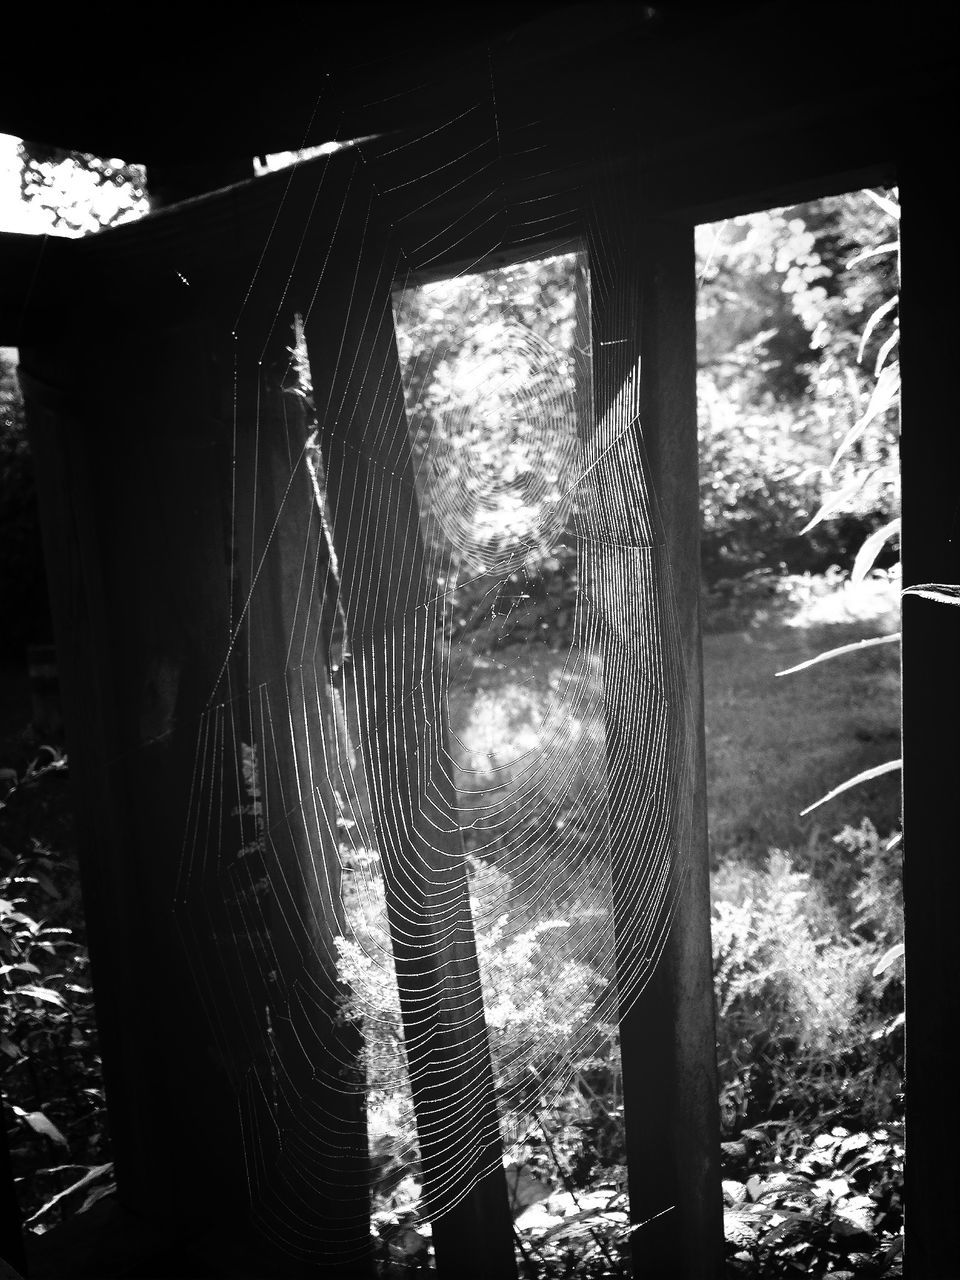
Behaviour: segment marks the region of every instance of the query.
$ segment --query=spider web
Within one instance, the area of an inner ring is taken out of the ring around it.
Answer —
[[[617,1019],[636,1001],[660,958],[683,880],[691,814],[692,722],[669,565],[639,413],[638,317],[625,308],[617,272],[626,248],[604,240],[576,183],[564,179],[529,197],[506,199],[506,171],[536,149],[537,120],[508,137],[501,133],[493,69],[481,95],[437,129],[345,145],[290,172],[253,278],[236,282],[243,303],[222,336],[233,370],[230,562],[232,605],[219,676],[199,725],[175,908],[187,951],[236,1091],[253,1209],[261,1229],[285,1251],[308,1262],[345,1264],[369,1251],[369,1192],[419,1168],[422,1217],[440,1224],[564,1094],[582,1063],[609,1061]],[[591,348],[591,312],[621,313],[607,351]],[[297,182],[313,193],[307,205],[286,198]]]

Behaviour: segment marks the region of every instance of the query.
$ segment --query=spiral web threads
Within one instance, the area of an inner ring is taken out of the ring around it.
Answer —
[[[236,591],[220,677],[200,724],[175,911],[237,1093],[253,1211],[264,1234],[305,1262],[345,1264],[367,1252],[370,1179],[389,1189],[420,1150],[424,1219],[440,1220],[485,1176],[568,1086],[577,1064],[603,1052],[618,1018],[637,1001],[662,951],[683,879],[689,832],[693,732],[669,570],[639,418],[638,317],[626,314],[616,345],[590,352],[590,306],[609,316],[618,307],[617,246],[586,234],[580,193],[566,189],[509,207],[499,195],[507,139],[473,106],[441,130],[391,146],[371,142],[311,163],[317,189],[309,216],[270,244],[279,266],[262,267],[249,289],[273,298],[272,309],[243,308],[227,346],[234,364],[231,571]],[[421,286],[418,275],[464,240],[491,256],[501,244],[540,246],[546,237],[563,257]],[[404,225],[425,199],[417,175],[435,173],[440,197],[457,193],[457,211],[419,240]],[[470,634],[458,633],[452,603],[470,587],[477,602]],[[465,300],[484,299],[483,323],[443,330]],[[564,298],[556,331],[543,330],[545,280]],[[549,615],[552,590],[571,614],[560,627]]]

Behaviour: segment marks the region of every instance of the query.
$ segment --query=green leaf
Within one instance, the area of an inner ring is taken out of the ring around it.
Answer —
[[[784,1220],[773,1227],[764,1235],[762,1242],[766,1248],[785,1236],[801,1223],[808,1222],[816,1222],[816,1217],[812,1214],[799,1212],[788,1215]]]
[[[829,467],[831,471],[848,448],[860,438],[872,421],[889,409],[895,401],[900,389],[900,372],[898,364],[889,364],[882,369],[869,401],[865,412],[846,433],[835,453]]]
[[[886,635],[865,639],[822,652],[814,657],[792,667],[775,672],[775,676],[779,677],[794,674],[835,657],[881,645],[898,642],[901,637],[899,631]]]
[[[857,356],[857,363],[862,362],[867,342],[878,324],[898,303],[899,295],[895,294],[876,309],[868,319],[862,333]]]
[[[827,497],[811,520],[800,530],[800,535],[805,534],[823,521],[844,510],[851,498],[855,497],[861,490],[865,481],[865,475],[859,474],[839,490]]]
[[[862,250],[855,255],[845,263],[845,269],[849,270],[853,267],[867,260],[891,252],[896,252],[899,248],[899,241],[890,241],[874,247]]]
[[[0,1034],[0,1049],[12,1059],[20,1058],[21,1052],[18,1046],[5,1034]]]
[[[59,1145],[67,1147],[68,1143],[66,1138],[53,1122],[41,1111],[28,1112],[15,1105],[11,1108],[16,1115],[36,1133],[49,1138]]]
[[[872,1033],[870,1039],[874,1042],[881,1040],[890,1035],[905,1023],[905,1015],[902,1010],[886,1025]]]
[[[867,187],[863,193],[877,205],[897,221],[900,222],[900,206],[896,201],[886,196],[880,194]]]
[[[840,795],[851,788],[873,779],[898,770],[902,768],[902,760],[898,759],[894,761],[889,761],[864,771],[847,780],[801,811],[800,816],[805,816],[815,809]]]
[[[61,1008],[66,1008],[66,1004],[58,992],[49,988],[28,984],[15,988],[18,994],[28,995]]]
[[[856,585],[861,582],[872,567],[884,543],[892,536],[900,531],[901,525],[900,517],[896,517],[869,535],[860,548],[856,556],[850,579],[851,585]]]
[[[904,955],[904,944],[901,942],[890,947],[877,963],[872,972],[873,976],[877,977],[893,964],[898,959]]]
[[[953,584],[942,584],[929,583],[912,586],[902,590],[901,595],[913,595],[943,603],[956,606],[960,604],[960,586]]]
[[[29,1226],[39,1221],[68,1196],[89,1186],[98,1179],[114,1170],[112,1162],[89,1168],[79,1180],[56,1194],[24,1222],[24,1226]],[[82,1212],[92,1204],[95,1198],[99,1198],[113,1189],[112,1185],[105,1188],[99,1188],[99,1196],[95,1193],[87,1198],[79,1212]]]
[[[893,331],[879,349],[874,369],[874,377],[878,378],[889,354],[897,344],[899,340],[899,327],[896,323]]]

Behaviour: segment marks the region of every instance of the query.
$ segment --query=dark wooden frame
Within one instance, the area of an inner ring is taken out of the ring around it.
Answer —
[[[884,129],[864,126],[864,95],[883,90],[884,33],[876,6],[854,6],[840,20],[851,36],[876,23],[864,47],[864,84],[851,92],[833,87],[828,69],[819,69],[768,109],[782,79],[807,70],[800,56],[784,51],[784,67],[754,66],[785,33],[773,5],[713,33],[722,46],[676,42],[617,98],[621,121],[607,155],[642,168],[632,194],[662,252],[659,264],[635,262],[649,371],[645,417],[659,422],[663,457],[653,463],[668,501],[692,689],[698,683],[692,506],[695,483],[691,390],[692,226],[698,222],[874,184],[900,181],[903,210],[903,506],[905,583],[957,580],[954,435],[936,429],[950,403],[947,304],[939,284],[945,242],[938,133],[949,129],[953,100],[929,33],[911,17],[897,33],[902,73],[899,123]],[[138,1131],[166,1125],[170,1077],[162,1063],[136,1083],[124,1061],[124,964],[137,945],[122,924],[124,902],[146,901],[150,929],[159,946],[170,926],[149,902],[166,894],[162,873],[124,888],[119,852],[128,838],[117,829],[129,789],[154,795],[153,812],[182,780],[183,762],[154,769],[153,756],[117,764],[115,746],[129,705],[163,722],[164,682],[143,652],[129,662],[113,657],[116,626],[130,622],[130,602],[114,598],[118,585],[136,578],[103,527],[123,483],[97,422],[82,414],[69,430],[48,418],[75,411],[47,387],[95,390],[121,355],[162,385],[162,357],[182,359],[197,318],[190,292],[224,292],[251,268],[268,237],[284,191],[277,245],[303,226],[310,206],[312,170],[306,165],[287,188],[285,174],[86,241],[39,245],[25,237],[0,236],[0,263],[9,285],[0,301],[0,338],[21,346],[34,415],[44,523],[81,817],[87,824],[84,882],[118,1160],[136,1186]],[[951,836],[939,816],[955,770],[954,722],[960,708],[955,611],[910,599],[903,616],[905,846],[907,871],[908,1076],[907,1257],[912,1276],[948,1276],[953,1264],[946,1227],[956,1196],[948,1073],[942,1068],[960,1007],[948,913],[957,860],[934,857]],[[668,1101],[652,1122],[678,1155],[670,1190],[683,1247],[662,1218],[651,1238],[661,1275],[708,1275],[718,1206],[709,1148],[710,1079],[701,1074],[711,1032],[703,941],[706,889],[701,868],[680,911],[699,923],[675,932],[670,954],[645,1000],[664,1031],[664,1057],[652,1066],[651,1085]],[[559,113],[547,146],[563,148],[563,166],[534,173],[519,159],[504,175],[505,205],[533,198],[555,203],[546,235],[469,233],[411,269],[424,277],[526,257],[584,234],[579,192],[604,186],[591,152],[597,122]],[[197,391],[188,447],[196,494],[190,523],[169,527],[183,549],[218,545],[223,530],[198,498],[217,489],[213,458],[225,445],[205,406],[205,376],[193,367]],[[217,1079],[200,1072],[182,1087],[209,1095],[210,1139],[220,1153],[234,1151]],[[235,1221],[244,1193],[234,1177],[238,1160],[224,1154],[225,1179],[197,1170],[197,1182],[216,1186],[221,1213]],[[117,343],[97,370],[77,359],[74,335],[97,328]],[[144,355],[123,333],[138,323],[172,335],[173,347]],[[450,200],[418,217],[424,241],[461,211]],[[711,75],[743,52],[744,81],[725,96]],[[174,1165],[149,1175],[142,1199],[177,1185]],[[628,1120],[630,1149],[643,1152],[647,1136]],[[120,432],[126,415],[113,405],[106,429]],[[634,1161],[633,1198],[646,1203],[642,1178]],[[145,850],[162,836],[135,822]],[[185,1208],[175,1193],[165,1211],[179,1220]],[[186,1023],[202,1039],[198,1007]],[[717,119],[708,123],[701,107],[716,103]],[[146,610],[141,620],[145,635],[157,619]],[[144,528],[139,544],[161,549]],[[627,1073],[640,1094],[643,1076]],[[419,121],[403,121],[416,138]],[[181,1005],[166,1020],[183,1020]]]

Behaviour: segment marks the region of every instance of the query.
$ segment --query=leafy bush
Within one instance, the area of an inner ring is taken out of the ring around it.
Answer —
[[[51,627],[32,461],[29,450],[22,402],[16,375],[16,353],[10,348],[0,348],[0,580],[3,584],[3,626],[0,630],[0,656],[22,661],[27,644],[49,640]]]
[[[25,1224],[40,1232],[69,1212],[82,1211],[113,1188],[105,1121],[105,1110],[87,953],[82,940],[82,916],[75,858],[70,853],[54,852],[38,838],[37,831],[63,833],[66,758],[52,748],[41,748],[35,760],[20,773],[6,767],[6,795],[0,804],[5,819],[4,841],[0,848],[0,967],[5,990],[0,1010],[0,1078],[14,1123],[8,1135]]]
[[[851,928],[810,872],[797,870],[787,855],[775,850],[762,871],[731,862],[715,875],[713,931],[715,979],[719,1017],[719,1060],[723,1125],[728,1134],[771,1119],[810,1124],[830,1116],[855,1124],[887,1123],[897,1112],[902,1073],[902,1043],[890,1023],[903,996],[891,963],[879,970],[895,939],[896,911],[880,903],[881,892],[895,900],[891,871],[881,867],[878,840],[863,827],[860,833],[856,928]],[[841,838],[851,844],[856,837],[848,830]]]
[[[764,568],[821,572],[833,563],[846,563],[868,534],[887,523],[897,510],[896,331],[896,204],[890,196],[865,191],[731,220],[698,230],[701,287],[698,308],[700,352],[701,504],[704,515],[703,566],[706,583]],[[896,554],[882,546],[880,564],[887,565]]]
[[[752,1174],[736,1164],[746,1144],[725,1144],[724,1217],[727,1277],[785,1277],[798,1275],[864,1277],[896,1277],[902,1275],[902,1184],[904,1151],[902,1127],[894,1124],[863,1133],[835,1125],[831,1130],[776,1143],[755,1129],[746,1135],[753,1148]]]
[[[824,446],[812,444],[796,409],[788,411],[768,398],[744,408],[702,376],[700,382],[700,453],[701,567],[705,584],[711,589],[721,580],[735,580],[751,573],[820,572],[851,557],[864,538],[885,518],[886,509],[879,506],[820,523],[805,536],[801,531],[821,505],[824,469],[828,459]]]
[[[509,894],[509,880],[493,867],[470,858],[471,897],[496,1086],[508,1123],[521,1124],[541,1095],[541,1081],[569,1073],[569,1058],[576,1034],[589,1015],[600,988],[599,975],[577,958],[576,949],[567,939],[571,923],[560,918],[535,922],[505,941],[506,916],[501,909]],[[392,967],[381,882],[369,879],[363,905],[356,901],[351,909],[353,937],[338,941],[340,978],[352,992],[343,1014],[362,1023],[364,1031],[364,1060],[371,1112],[389,1103],[383,1136],[392,1129],[412,1152],[415,1146],[414,1131],[402,1127],[412,1120],[412,1108],[398,1102],[398,1083],[405,1080],[400,1002]]]

